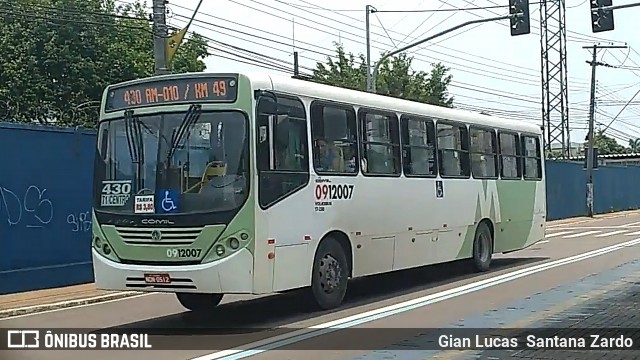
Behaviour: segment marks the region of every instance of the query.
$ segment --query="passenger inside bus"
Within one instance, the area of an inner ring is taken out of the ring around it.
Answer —
[[[344,172],[344,158],[341,149],[335,146],[324,139],[317,139],[316,142],[318,160],[317,164],[317,169],[320,171],[325,171]]]

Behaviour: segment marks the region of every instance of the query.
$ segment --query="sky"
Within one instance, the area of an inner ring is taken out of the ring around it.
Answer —
[[[363,0],[314,2],[310,0],[205,0],[201,6],[190,29],[212,39],[209,57],[205,59],[207,71],[216,72],[260,71],[275,74],[292,74],[293,50],[298,51],[301,72],[310,73],[318,61],[325,62],[327,57],[335,54],[335,42],[341,43],[347,52],[365,53],[365,5],[371,5],[379,11],[370,16],[372,64],[378,59],[380,52],[397,49],[467,21],[504,15],[508,14],[508,0],[405,0],[401,1]],[[453,80],[449,90],[454,97],[455,106],[476,111],[485,111],[505,117],[541,124],[541,61],[539,1],[530,0],[531,34],[514,37],[510,35],[508,19],[468,26],[407,51],[414,57],[413,71],[429,71],[432,63],[441,62],[452,70]],[[604,45],[628,45],[627,49],[598,50],[598,60],[615,67],[596,67],[597,88],[596,126],[606,127],[640,89],[640,38],[634,29],[640,16],[640,7],[614,10],[615,30],[596,34],[591,32],[589,0],[566,0],[566,10],[569,122],[571,141],[582,143],[587,132],[591,68],[585,61],[592,59],[590,50],[582,48],[598,43]],[[631,138],[640,138],[640,93],[606,130],[607,134],[625,146]],[[199,0],[169,0],[168,25],[182,28],[191,16]],[[614,0],[614,5],[631,3],[636,0]],[[472,10],[479,7],[492,7],[487,9]]]

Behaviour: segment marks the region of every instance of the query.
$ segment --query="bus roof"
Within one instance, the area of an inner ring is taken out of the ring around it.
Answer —
[[[477,113],[470,111],[433,105],[400,99],[382,95],[321,84],[289,77],[269,75],[274,90],[314,98],[380,109],[385,109],[397,112],[432,117],[437,119],[456,120],[470,124],[500,128],[535,134],[541,134],[541,130],[539,125],[521,120],[514,120]],[[251,74],[247,73],[246,76],[256,80],[265,79],[264,74]]]
[[[321,84],[305,80],[296,79],[285,76],[273,75],[262,72],[244,72],[236,74],[247,76],[255,88],[273,88],[273,90],[297,95],[373,108],[382,109],[403,113],[456,121],[461,121],[469,124],[499,128],[535,134],[541,134],[541,130],[539,125],[521,120],[514,120],[490,115],[486,115],[466,110],[444,107],[395,98],[387,96]],[[228,72],[199,72],[195,73],[170,74],[143,78],[110,85],[105,90],[105,95],[109,88],[171,78],[206,76],[210,75],[233,74]]]

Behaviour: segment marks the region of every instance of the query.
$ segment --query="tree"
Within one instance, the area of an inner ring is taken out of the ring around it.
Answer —
[[[414,71],[411,67],[413,58],[403,53],[385,60],[381,65],[376,80],[376,87],[377,93],[403,99],[450,107],[453,107],[453,97],[448,94],[448,87],[451,82],[452,78],[447,67],[440,63],[435,64],[428,74],[422,71]],[[366,57],[362,54],[346,53],[342,45],[336,44],[336,55],[332,57],[327,57],[326,63],[318,62],[311,78],[312,81],[330,85],[362,91],[366,90]]]
[[[0,57],[0,121],[37,122],[68,126],[95,126],[100,102],[104,88],[109,84],[153,75],[154,64],[152,27],[143,4],[139,2],[116,6],[115,0],[24,0],[18,1],[0,0],[1,19],[0,24],[0,43],[3,47]],[[194,34],[180,46],[173,63],[175,72],[203,71],[205,66],[202,60],[207,54],[207,43],[201,36]]]
[[[615,139],[604,134],[603,130],[597,130],[594,137],[594,144],[598,149],[598,155],[618,154],[627,153],[627,148],[619,144]]]
[[[640,138],[636,138],[634,139],[630,139],[629,142],[629,150],[631,153],[635,153],[640,152]]]

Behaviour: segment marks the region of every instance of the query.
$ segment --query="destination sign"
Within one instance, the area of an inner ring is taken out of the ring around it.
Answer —
[[[156,105],[164,105],[195,102],[235,102],[238,94],[237,83],[237,77],[228,76],[212,77],[179,78],[154,81],[114,88],[109,91],[105,108],[106,112]]]

